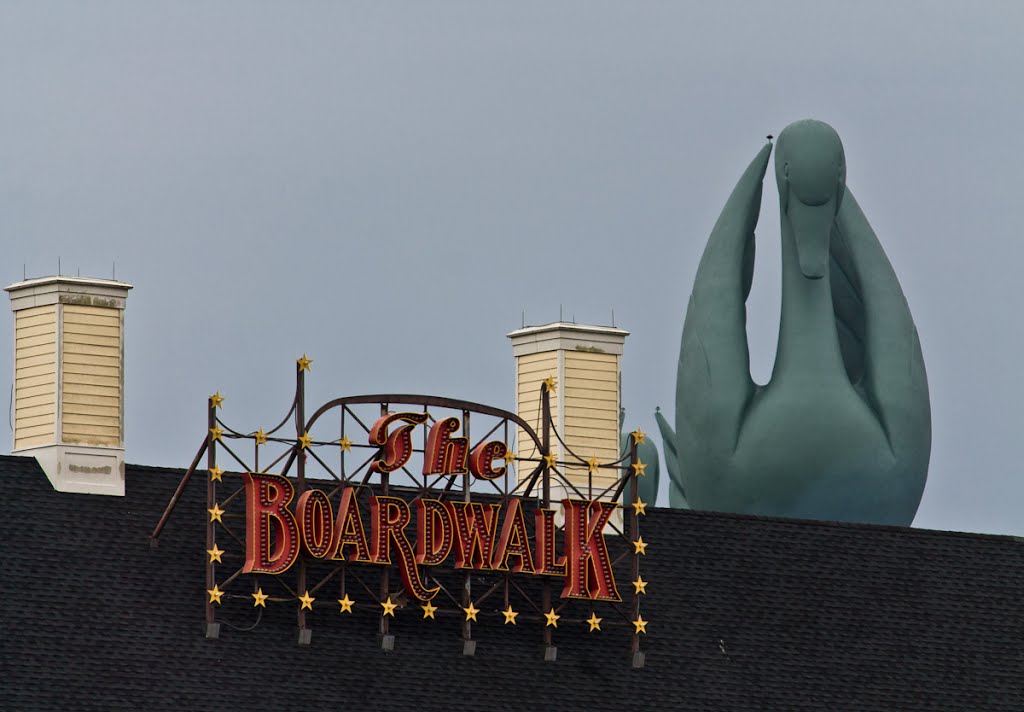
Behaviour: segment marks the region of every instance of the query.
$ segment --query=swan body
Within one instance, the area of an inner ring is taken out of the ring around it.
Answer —
[[[699,265],[684,324],[677,379],[675,432],[660,418],[670,476],[670,500],[674,506],[779,516],[910,525],[917,510],[927,477],[931,432],[927,380],[917,332],[898,280],[875,235],[846,184],[845,154],[839,137],[829,124],[807,119],[788,126],[778,137],[775,163],[780,202],[783,274],[780,331],[775,365],[769,383],[758,387],[750,377],[745,304],[753,274],[754,234],[772,144],[765,145],[744,172],[715,225]]]

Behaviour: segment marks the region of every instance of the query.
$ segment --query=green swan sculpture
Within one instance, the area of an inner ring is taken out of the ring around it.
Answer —
[[[712,231],[697,272],[684,323],[676,389],[676,430],[659,417],[670,480],[670,501],[673,506],[777,516],[908,525],[915,516],[926,482],[931,440],[930,408],[926,374],[916,327],[895,274],[872,229],[846,184],[844,146],[831,125],[808,119],[790,125],[778,136],[775,159],[782,232],[782,310],[776,360],[769,384],[757,386],[750,377],[745,305],[753,274],[754,234],[771,143],[764,146],[739,180]]]

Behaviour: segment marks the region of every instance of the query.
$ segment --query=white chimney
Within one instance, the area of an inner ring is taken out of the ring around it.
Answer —
[[[26,280],[7,287],[14,316],[13,454],[35,456],[54,488],[59,491],[124,496],[124,309],[130,284],[118,281],[59,276]]]
[[[550,377],[553,387],[549,397],[552,418],[566,445],[579,457],[605,464],[618,460],[620,446],[619,401],[620,361],[628,331],[614,327],[582,325],[559,322],[540,326],[525,327],[509,333],[515,359],[516,413],[540,433],[542,427],[540,416],[541,385]],[[614,470],[602,469],[590,474],[588,465],[564,467],[566,476],[579,491],[595,498],[619,478]],[[572,461],[571,457],[552,433],[551,450],[561,461]],[[527,445],[531,440],[521,433],[518,438],[520,454],[525,457],[535,456]],[[552,499],[556,501],[570,493],[562,485],[552,488]],[[524,468],[519,475],[529,474],[529,470]]]

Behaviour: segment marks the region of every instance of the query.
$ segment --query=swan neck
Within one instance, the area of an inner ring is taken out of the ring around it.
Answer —
[[[787,218],[783,214],[782,237],[782,261],[783,267],[781,320],[776,360],[772,381],[794,381],[812,384],[834,385],[848,381],[839,345],[831,294],[830,271],[827,267],[822,278],[814,279],[805,278],[800,266],[793,232]]]

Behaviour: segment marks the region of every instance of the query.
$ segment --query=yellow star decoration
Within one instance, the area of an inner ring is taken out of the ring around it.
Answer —
[[[632,506],[636,515],[645,515],[647,511],[645,511],[647,504],[638,498],[636,502],[632,503],[631,507]]]
[[[596,458],[596,454],[586,461],[590,474],[594,473],[598,470],[599,464],[597,457]]]
[[[553,376],[549,376],[543,381],[543,385],[545,389],[549,392],[556,392],[558,384],[557,379]]]
[[[220,590],[217,584],[215,584],[214,588],[206,591],[210,595],[209,603],[214,603],[221,604],[221,597],[223,596],[224,592]]]
[[[645,476],[646,464],[639,460],[631,466],[633,468],[637,475]]]
[[[218,426],[214,426],[216,427],[210,429],[210,432],[212,440],[217,441],[223,442],[222,437],[224,431]]]
[[[209,469],[210,479],[213,481],[222,481],[222,475],[224,470],[216,466]]]
[[[557,463],[557,456],[553,454],[548,455],[544,456],[544,461],[548,467],[554,467]]]
[[[223,564],[221,557],[224,551],[219,549],[215,543],[213,548],[207,551],[210,558],[209,563],[218,562]]]
[[[300,610],[304,609],[313,610],[312,604],[315,600],[315,598],[309,595],[309,591],[307,590],[304,595],[299,597],[299,601],[302,603]]]
[[[648,583],[641,578],[643,577],[638,575],[638,580],[631,582],[635,589],[634,594],[639,595],[641,594],[646,595],[646,587]]]
[[[383,615],[386,616],[390,615],[391,617],[395,617],[394,612],[397,607],[397,604],[392,602],[391,598],[392,597],[388,596],[387,600],[379,604],[383,607],[384,611]]]
[[[507,609],[504,611],[502,613],[505,619],[504,623],[507,624],[512,623],[510,624],[516,625],[516,621],[515,619],[518,613],[512,609],[510,604]]]
[[[466,615],[466,621],[477,621],[477,614],[480,610],[475,607],[472,601],[468,607],[463,609]]]
[[[214,508],[208,509],[207,510],[209,513],[211,522],[215,521],[219,522],[223,524],[222,518],[221,518],[225,511],[219,508],[219,504],[216,502]]]
[[[634,553],[637,554],[646,555],[646,549],[648,545],[643,540],[641,535],[637,540],[633,542],[635,549]]]
[[[213,395],[209,397],[211,404],[214,408],[218,408],[222,407],[224,400],[219,391]]]
[[[299,443],[302,449],[310,448],[312,440],[310,435],[306,431],[306,433],[299,437]]]
[[[517,459],[517,455],[512,450],[508,450],[503,458],[506,464],[513,462]]]
[[[434,613],[438,610],[437,607],[433,606],[429,600],[425,605],[421,606],[423,612],[423,618],[426,619],[428,618],[436,620]]]
[[[303,354],[301,358],[297,359],[297,363],[301,371],[309,371],[311,364],[314,362],[305,355],[307,354]]]
[[[351,452],[352,441],[346,437],[342,437],[338,442],[340,449],[344,452]]]
[[[647,434],[642,431],[643,430],[639,428],[631,434],[637,444],[641,444],[646,440]]]
[[[633,623],[635,630],[634,635],[642,633],[646,634],[646,627],[649,621],[645,621],[638,613],[638,617]]]
[[[552,607],[549,613],[544,614],[546,619],[546,627],[551,626],[557,628],[557,621],[561,616],[557,615],[553,607]]]
[[[590,626],[590,632],[597,631],[601,631],[600,624],[603,619],[596,616],[596,613],[592,612],[591,617],[584,622],[588,623]]]
[[[343,613],[352,613],[352,607],[354,603],[354,600],[350,599],[346,592],[344,597],[337,600],[341,607],[340,612]]]
[[[261,427],[254,435],[257,445],[262,445],[266,444],[267,440],[267,435]]]
[[[255,592],[250,595],[254,598],[254,607],[260,607],[267,608],[265,603],[268,598],[268,595],[263,593],[261,587]]]

